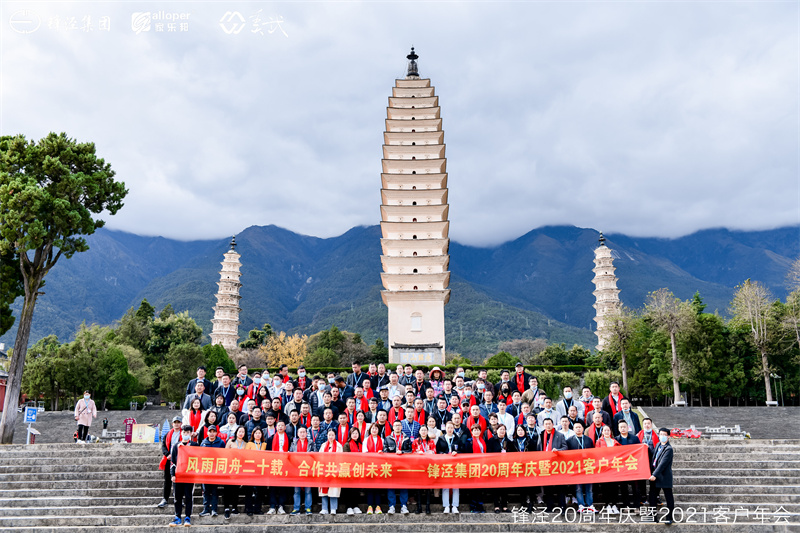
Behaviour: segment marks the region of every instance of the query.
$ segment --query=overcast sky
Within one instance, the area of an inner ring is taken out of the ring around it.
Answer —
[[[641,236],[680,236],[703,228],[764,229],[800,223],[799,140],[800,15],[797,2],[290,2],[3,2],[1,19],[2,103],[0,132],[40,139],[50,131],[65,132],[81,141],[92,141],[130,190],[122,211],[106,220],[109,228],[182,239],[222,238],[252,225],[275,224],[300,233],[326,237],[380,221],[380,178],[385,109],[395,78],[404,76],[407,50],[413,43],[420,56],[420,73],[430,79],[440,97],[449,171],[451,238],[466,244],[494,245],[546,224],[567,224]]]

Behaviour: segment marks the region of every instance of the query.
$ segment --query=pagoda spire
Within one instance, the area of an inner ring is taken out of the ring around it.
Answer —
[[[382,299],[388,308],[388,342],[390,363],[443,364],[445,359],[445,339],[444,306],[449,300],[449,210],[444,136],[438,99],[429,80],[419,78],[416,61],[418,57],[412,47],[406,79],[397,79],[388,104],[383,146],[381,204]]]
[[[224,259],[221,265],[220,280],[217,284],[219,288],[216,295],[217,303],[214,308],[214,317],[212,321],[211,345],[219,344],[223,346],[229,354],[238,347],[238,327],[241,323],[239,317],[241,310],[239,303],[241,297],[239,293],[241,285],[239,279],[241,275],[240,270],[241,264],[239,260],[241,256],[235,249],[236,245],[235,236],[232,237],[229,251],[224,254]]]
[[[613,262],[613,252],[605,245],[606,239],[601,231],[599,237],[599,245],[594,251],[594,261],[595,267],[593,271],[595,275],[592,281],[596,287],[593,293],[596,299],[594,306],[596,313],[594,320],[597,324],[596,335],[598,339],[597,350],[603,350],[607,345],[611,335],[611,326],[612,318],[619,315],[621,306],[619,295],[620,291],[617,287],[617,279]]]
[[[418,67],[417,61],[416,61],[419,57],[415,52],[414,48],[412,45],[410,55],[407,55],[408,63],[406,78],[419,78]]]

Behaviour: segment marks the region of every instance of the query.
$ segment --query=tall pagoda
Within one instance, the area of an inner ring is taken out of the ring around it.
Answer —
[[[214,308],[214,317],[212,321],[211,345],[219,344],[223,346],[229,353],[238,347],[238,328],[240,324],[239,315],[241,311],[239,304],[241,297],[239,293],[241,285],[239,279],[241,275],[240,270],[241,264],[239,260],[240,254],[235,251],[236,243],[234,235],[231,242],[229,251],[225,253],[220,274],[220,280],[217,284],[219,288],[216,295],[217,303]]]
[[[448,194],[444,138],[438,98],[429,79],[419,77],[417,55],[412,47],[408,57],[407,73],[404,79],[397,79],[388,103],[382,165],[381,214],[382,280],[383,286],[382,299],[388,308],[388,342],[390,363],[411,363],[444,364],[445,355],[444,306],[450,298]]]
[[[621,305],[619,297],[620,290],[616,287],[618,278],[614,275],[613,257],[612,250],[605,245],[605,238],[601,231],[599,239],[600,244],[594,251],[594,261],[595,267],[593,271],[595,275],[592,281],[596,288],[593,292],[597,302],[593,305],[596,311],[595,321],[598,325],[595,333],[598,339],[597,350],[603,350],[608,343],[611,334],[610,330],[612,322],[612,318],[619,315]]]

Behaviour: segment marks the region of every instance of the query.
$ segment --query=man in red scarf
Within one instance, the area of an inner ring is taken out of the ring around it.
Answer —
[[[620,391],[620,387],[618,382],[612,381],[609,388],[610,391],[608,396],[602,401],[602,410],[608,413],[610,419],[612,422],[616,414],[622,410],[621,401],[625,396]]]
[[[298,515],[301,511],[301,503],[305,503],[305,511],[306,515],[311,515],[312,499],[312,487],[294,487],[294,506],[291,515]],[[308,433],[305,427],[299,427],[296,440],[291,444],[290,452],[315,452],[317,449],[313,441],[308,438]]]
[[[546,418],[543,422],[544,430],[541,434],[537,446],[537,450],[546,452],[567,450],[566,440],[563,434],[555,430],[552,418]],[[562,509],[566,508],[565,501],[563,486],[544,486],[544,498],[548,513],[553,511],[556,497],[558,500],[558,506]]]
[[[511,391],[516,390],[520,392],[520,394],[524,393],[529,387],[529,381],[532,377],[531,375],[524,372],[524,367],[521,362],[517,362],[515,366],[515,373],[514,377],[511,381]]]
[[[402,422],[397,420],[392,424],[393,430],[392,434],[384,439],[384,453],[408,454],[412,452],[412,443],[411,438],[405,436],[402,432]],[[396,500],[399,499],[402,514],[408,514],[407,504],[408,500],[408,489],[395,490],[394,488],[388,488],[388,497],[389,505],[388,514],[394,514]]]
[[[478,423],[472,424],[468,421],[468,425],[470,425],[471,436],[466,445],[467,451],[476,454],[483,454],[488,452],[487,444],[483,436],[483,429]],[[484,489],[474,489],[469,491],[470,495],[470,509],[472,513],[484,513],[482,497]]]
[[[349,437],[349,431],[351,426],[348,420],[348,415],[345,413],[340,413],[338,419],[337,436],[336,440],[343,445],[348,441]]]
[[[468,428],[472,428],[476,423],[481,429],[481,434],[485,431],[487,427],[487,422],[485,418],[481,415],[481,411],[479,405],[473,405],[470,409],[470,413],[464,422]]]

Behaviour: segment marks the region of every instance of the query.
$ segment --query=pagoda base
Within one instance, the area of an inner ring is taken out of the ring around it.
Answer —
[[[443,348],[441,344],[422,345],[400,344],[394,344],[390,346],[389,361],[390,364],[404,364],[440,365],[444,365],[445,359]]]

